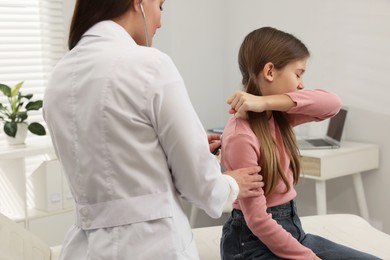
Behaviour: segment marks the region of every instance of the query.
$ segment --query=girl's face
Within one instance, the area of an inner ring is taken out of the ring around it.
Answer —
[[[279,70],[274,68],[270,72],[271,77],[268,83],[266,88],[262,88],[263,95],[271,95],[282,94],[296,91],[300,90],[304,88],[302,78],[305,71],[308,58],[305,59],[294,61],[287,64],[284,68]]]

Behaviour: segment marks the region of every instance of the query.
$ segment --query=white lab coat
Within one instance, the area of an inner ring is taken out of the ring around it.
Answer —
[[[56,66],[49,81],[44,98],[44,116],[51,134],[55,149],[69,182],[76,204],[76,223],[68,233],[63,244],[61,259],[72,260],[95,259],[129,259],[152,260],[199,259],[188,220],[180,203],[179,196],[190,201],[213,217],[219,217],[229,196],[234,198],[237,187],[220,173],[219,163],[209,151],[206,134],[191,104],[182,79],[171,59],[157,49],[139,46],[122,27],[111,21],[105,21],[97,24],[86,32],[76,47],[69,52]]]

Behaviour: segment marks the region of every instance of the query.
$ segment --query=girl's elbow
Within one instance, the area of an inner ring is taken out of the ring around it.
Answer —
[[[334,96],[334,106],[333,104],[334,110],[334,115],[335,115],[339,112],[342,107],[342,102],[340,98],[341,97],[338,97],[335,93]]]

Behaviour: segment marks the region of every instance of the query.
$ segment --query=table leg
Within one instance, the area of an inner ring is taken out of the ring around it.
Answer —
[[[190,222],[191,228],[195,228],[194,227],[196,220],[199,210],[196,206],[192,205],[191,204],[190,220]]]
[[[327,212],[326,192],[326,184],[324,180],[316,180],[316,186],[315,184],[316,189],[316,193],[317,209],[317,214],[320,215],[325,215]]]
[[[364,189],[361,177],[361,173],[357,173],[352,175],[355,189],[357,200],[361,216],[368,221],[369,221],[369,213],[367,203],[366,201]]]

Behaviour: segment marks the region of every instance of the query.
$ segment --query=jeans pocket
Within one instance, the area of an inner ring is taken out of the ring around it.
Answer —
[[[294,217],[287,219],[278,219],[276,220],[279,225],[280,225],[296,239],[299,241],[303,238],[305,234],[300,223],[298,216],[294,216]]]

